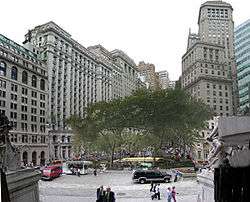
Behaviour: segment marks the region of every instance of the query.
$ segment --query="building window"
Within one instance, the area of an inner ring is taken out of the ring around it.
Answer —
[[[6,92],[1,90],[0,91],[0,97],[1,97],[5,98],[6,96]]]
[[[34,74],[32,77],[32,87],[37,87],[37,78]]]
[[[6,64],[4,62],[0,62],[0,76],[6,76]]]
[[[28,84],[28,75],[26,71],[23,71],[22,74],[22,83],[27,84]]]
[[[15,92],[19,91],[18,90],[18,86],[14,84],[11,84],[11,90]]]
[[[12,67],[11,72],[11,79],[16,80],[17,80],[18,75],[18,71],[16,67]]]
[[[28,93],[28,89],[26,88],[22,88],[22,94],[27,95]]]
[[[13,100],[17,101],[17,95],[16,94],[12,94],[11,92],[11,100]]]
[[[6,81],[0,80],[0,87],[5,89],[6,87]]]
[[[40,81],[40,88],[41,90],[45,90],[45,81],[46,80],[42,79]]]
[[[33,96],[31,97],[37,98],[37,92],[33,91],[32,91],[31,95]]]

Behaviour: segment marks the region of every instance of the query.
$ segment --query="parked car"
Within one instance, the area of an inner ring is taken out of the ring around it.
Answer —
[[[153,181],[154,182],[170,182],[171,178],[171,175],[167,173],[159,171],[151,170],[136,170],[133,174],[132,180],[134,181],[132,182],[138,182],[142,184]]]
[[[42,177],[40,177],[44,180],[51,180],[58,177],[62,174],[62,166],[60,165],[53,165],[51,166],[47,166],[42,169]]]

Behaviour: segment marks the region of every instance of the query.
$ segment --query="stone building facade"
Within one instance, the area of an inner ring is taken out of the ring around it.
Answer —
[[[232,101],[232,81],[230,75],[230,70],[226,62],[224,55],[224,50],[223,46],[215,45],[203,42],[198,42],[190,48],[182,58],[182,87],[187,91],[193,96],[199,99],[201,99],[215,111],[215,115],[225,116],[224,115],[228,116],[233,114]]]
[[[99,45],[86,48],[73,39],[69,33],[53,22],[49,22],[42,25],[37,26],[26,34],[24,44],[26,48],[33,52],[38,54],[48,69],[48,87],[49,91],[48,104],[48,115],[47,119],[50,126],[49,130],[50,140],[51,159],[69,159],[73,157],[72,151],[72,143],[73,135],[65,120],[72,115],[84,116],[84,108],[89,104],[101,101],[107,101],[116,98],[130,95],[132,91],[136,89],[137,75],[136,66],[132,59],[120,50],[108,51],[103,47]]]
[[[0,112],[5,114],[9,119],[14,128],[10,132],[10,140],[18,149],[23,164],[27,164],[31,162],[35,165],[43,165],[48,158],[49,154],[48,145],[49,140],[46,128],[47,104],[48,91],[47,70],[44,64],[40,59],[38,55],[26,49],[22,46],[2,35],[0,35]]]
[[[231,5],[222,1],[207,1],[201,5],[199,13],[198,23],[199,29],[197,34],[189,32],[187,50],[182,59],[182,76],[181,78],[182,88],[189,92],[193,96],[198,99],[202,99],[204,103],[210,106],[214,111],[214,116],[228,116],[232,115],[236,112],[238,104],[236,71],[234,57],[234,34],[233,9]],[[197,144],[194,152],[196,157],[200,160],[206,160],[206,150],[204,146],[205,140],[204,131],[200,131],[201,138],[201,142],[199,143],[202,147]],[[211,119],[209,124],[213,122]]]
[[[239,103],[238,88],[237,79],[237,73],[235,61],[234,46],[234,31],[233,10],[232,5],[226,2],[217,0],[218,1],[208,1],[202,4],[200,8],[198,21],[199,29],[198,33],[200,40],[206,42],[223,46],[225,51],[225,56],[227,64],[231,70],[230,75],[232,79],[232,90],[233,96],[232,94],[233,101],[232,99],[233,109],[234,113],[236,113],[238,109]]]

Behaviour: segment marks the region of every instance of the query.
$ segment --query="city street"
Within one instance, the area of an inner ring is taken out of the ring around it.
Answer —
[[[58,178],[52,181],[40,181],[39,184],[40,194],[40,198],[41,202],[69,202],[67,201],[76,202],[95,202],[96,198],[96,190],[98,186],[103,185],[105,187],[110,186],[113,191],[115,192],[116,198],[118,202],[143,202],[152,201],[150,197],[151,193],[149,192],[150,184],[144,184],[144,185],[132,183],[131,177],[133,172],[127,171],[113,171],[100,174],[96,177],[91,174],[79,177],[75,176],[65,175]],[[178,202],[196,202],[198,195],[201,191],[199,186],[195,180],[189,179],[185,179],[175,183],[161,183],[161,190],[162,200],[166,201],[165,193],[168,186],[176,186],[176,189],[179,194],[177,196]]]

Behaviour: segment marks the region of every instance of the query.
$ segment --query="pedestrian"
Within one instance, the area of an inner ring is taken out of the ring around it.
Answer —
[[[80,176],[80,168],[78,166],[77,170],[77,174],[79,178]]]
[[[97,190],[97,198],[96,202],[104,202],[105,195],[105,191],[103,187],[103,185],[101,185]]]
[[[97,176],[97,170],[95,168],[93,172],[94,176]]]
[[[175,186],[173,186],[172,189],[172,197],[174,201],[175,202],[176,202],[176,193],[177,195],[175,188]]]
[[[177,182],[178,178],[178,171],[176,171],[175,174],[174,178],[174,182]]]
[[[158,199],[159,201],[160,199],[160,184],[158,184],[156,188],[156,196]]]
[[[105,197],[104,198],[104,202],[115,202],[115,194],[112,190],[111,192],[111,188],[109,186],[106,190]]]
[[[150,192],[152,192],[154,187],[154,184],[152,180],[151,183]]]
[[[167,190],[167,202],[171,202],[172,196],[172,192],[170,187],[168,187]]]
[[[159,198],[157,199],[160,200],[160,186],[159,188],[160,184],[155,184],[153,190],[154,194],[152,196],[151,194],[151,199],[154,200],[155,198]]]

